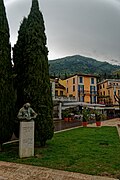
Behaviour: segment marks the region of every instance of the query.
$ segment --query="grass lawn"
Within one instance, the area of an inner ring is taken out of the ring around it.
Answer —
[[[76,172],[95,175],[105,175],[117,177],[120,177],[120,140],[117,131],[115,127],[103,127],[99,128],[81,128],[75,129],[68,131],[55,134],[52,140],[47,142],[46,148],[41,148],[35,147],[35,157],[29,158],[19,159],[18,154],[18,143],[8,145],[4,145],[4,151],[0,153],[0,161],[9,161],[13,162],[29,164],[38,166],[51,167],[49,168],[59,169]]]

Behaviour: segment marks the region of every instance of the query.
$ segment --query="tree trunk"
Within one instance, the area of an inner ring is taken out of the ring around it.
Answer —
[[[0,144],[0,153],[2,150],[2,144]]]

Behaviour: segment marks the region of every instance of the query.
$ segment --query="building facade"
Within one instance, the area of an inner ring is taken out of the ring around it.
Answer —
[[[57,98],[55,97],[67,97],[66,90],[65,86],[61,84],[63,83],[60,82],[63,82],[58,79],[60,78],[57,78],[53,79],[55,78],[50,78],[51,87],[52,95],[53,100]]]
[[[97,103],[97,76],[85,74],[76,74],[64,80],[65,82],[66,80],[66,89],[67,97],[73,97],[78,100],[77,101],[81,102],[92,103]]]
[[[98,103],[103,104],[110,106],[114,106],[119,104],[118,103],[117,100],[115,96],[116,94],[119,98],[120,96],[120,79],[107,79],[103,81],[98,83],[97,87],[98,91]]]

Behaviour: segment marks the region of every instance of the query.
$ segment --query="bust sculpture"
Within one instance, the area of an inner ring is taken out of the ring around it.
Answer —
[[[31,120],[36,118],[37,117],[37,113],[30,107],[30,103],[25,103],[21,109],[19,110],[18,115],[17,114],[18,119],[25,121],[31,121]]]

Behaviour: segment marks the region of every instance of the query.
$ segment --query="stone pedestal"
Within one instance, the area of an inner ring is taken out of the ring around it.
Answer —
[[[29,157],[34,156],[34,121],[28,121],[30,122],[24,121],[22,122],[20,122],[20,128],[19,143],[19,154],[20,158]]]

